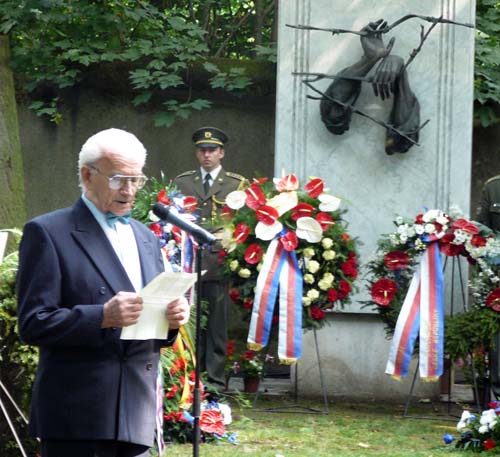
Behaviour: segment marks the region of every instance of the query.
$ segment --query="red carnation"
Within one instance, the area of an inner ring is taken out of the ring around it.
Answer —
[[[279,219],[279,214],[276,208],[266,205],[261,205],[256,211],[256,216],[259,221],[266,225],[272,225]]]
[[[299,203],[292,209],[291,218],[296,221],[297,220],[302,217],[310,217],[314,211],[315,209],[313,206],[307,203]]]
[[[158,237],[161,238],[163,235],[163,231],[161,225],[158,223],[151,223],[149,227],[152,232]]]
[[[315,218],[316,220],[320,225],[323,231],[326,231],[335,224],[335,223],[332,217],[328,214],[323,212],[319,212],[316,216]]]
[[[495,311],[500,312],[500,288],[496,288],[496,289],[489,293],[489,294],[486,299],[486,306],[494,310]]]
[[[220,411],[215,409],[207,409],[202,411],[200,417],[199,421],[201,430],[206,433],[211,433],[216,434],[220,436],[224,435],[225,431],[225,427],[223,421],[223,417]]]
[[[230,288],[228,294],[230,298],[234,303],[238,303],[240,296],[239,290],[236,288]]]
[[[238,243],[244,243],[248,237],[250,233],[250,227],[249,227],[244,223],[239,223],[235,228],[233,236],[237,244]]]
[[[415,224],[419,224],[421,225],[425,224],[424,220],[423,219],[423,214],[421,213],[422,214],[418,214],[415,219]]]
[[[248,310],[252,309],[253,305],[253,299],[248,297],[244,299],[243,304],[243,308]]]
[[[157,201],[161,203],[166,205],[170,205],[170,201],[166,193],[166,191],[167,190],[163,189],[161,190],[160,190],[157,196]]]
[[[195,197],[191,196],[185,196],[183,200],[183,207],[184,211],[191,213],[192,213],[196,210],[197,206],[197,202]]]
[[[372,285],[371,292],[371,296],[374,302],[382,306],[388,306],[394,297],[397,291],[397,284],[393,281],[386,278],[382,278],[377,281]]]
[[[356,280],[358,273],[357,271],[355,259],[351,259],[344,262],[341,264],[341,268],[344,275],[348,276]]]
[[[258,184],[254,182],[249,187],[246,191],[246,205],[250,208],[255,210],[265,203],[266,201],[265,195]]]
[[[310,181],[304,186],[304,190],[311,196],[309,197],[315,198],[319,196],[323,191],[324,187],[324,183],[322,179],[319,178],[315,178]]]
[[[488,439],[484,441],[484,446],[485,450],[490,450],[496,447],[496,445],[495,441],[491,439]]]
[[[337,293],[338,299],[341,300],[345,299],[348,296],[352,289],[351,284],[347,281],[342,279],[341,281],[340,279],[339,287]]]
[[[338,297],[337,291],[334,289],[329,289],[327,292],[327,300],[332,303],[336,301],[337,301]]]
[[[396,250],[388,253],[384,256],[384,264],[388,269],[393,271],[405,269],[408,265],[410,261],[410,257],[407,253],[400,251]]]
[[[248,246],[244,254],[244,258],[246,262],[253,265],[253,264],[257,264],[262,258],[264,252],[262,247],[256,243],[253,243]]]
[[[283,236],[279,239],[282,244],[284,249],[289,252],[294,251],[297,247],[299,242],[296,233],[292,231],[289,231]]]
[[[310,308],[310,312],[311,318],[318,321],[324,319],[326,314],[319,306],[313,306]]]

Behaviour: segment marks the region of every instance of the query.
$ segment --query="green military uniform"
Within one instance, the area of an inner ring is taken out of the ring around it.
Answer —
[[[500,175],[488,180],[483,187],[481,197],[480,204],[477,210],[477,215],[475,219],[495,231],[500,232]]]
[[[202,280],[202,298],[208,301],[209,305],[207,327],[203,337],[201,364],[201,369],[207,372],[209,382],[222,389],[225,383],[225,376],[224,372],[227,344],[227,301],[228,293],[226,284],[222,277],[218,260],[218,255],[221,248],[220,243],[216,242],[213,246],[204,251],[202,262],[202,269],[207,270]],[[219,238],[222,236],[222,227],[218,227],[213,224],[218,218],[225,203],[226,196],[231,192],[243,187],[245,180],[241,175],[221,169],[206,195],[204,190],[200,170],[187,171],[179,175],[174,179],[174,183],[183,195],[196,197],[198,204],[196,212],[200,217],[197,223],[208,229]]]

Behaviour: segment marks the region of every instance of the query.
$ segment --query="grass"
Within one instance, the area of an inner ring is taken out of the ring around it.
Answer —
[[[450,450],[445,448],[442,437],[446,433],[457,435],[455,427],[462,410],[460,406],[455,406],[449,415],[446,405],[419,404],[411,405],[410,414],[421,418],[403,417],[404,405],[369,402],[339,402],[333,401],[329,407],[329,414],[283,413],[272,413],[249,408],[241,409],[233,405],[234,421],[229,430],[238,434],[239,445],[206,443],[199,445],[199,457],[253,456],[268,457],[377,456],[397,457],[401,456],[426,457],[449,455]],[[169,445],[167,449],[167,456],[185,457],[193,455],[192,445]],[[289,399],[261,397],[257,406],[261,409],[289,404]],[[323,411],[324,404],[312,402],[302,404]]]

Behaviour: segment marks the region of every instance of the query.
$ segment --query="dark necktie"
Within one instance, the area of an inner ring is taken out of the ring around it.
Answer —
[[[209,193],[210,187],[210,181],[211,177],[210,173],[207,173],[205,176],[203,185],[205,194],[207,195]]]
[[[130,212],[122,216],[118,216],[114,214],[111,212],[107,212],[106,214],[106,218],[108,225],[112,228],[113,228],[116,222],[119,221],[125,224],[129,224],[130,222],[130,218],[131,214]]]

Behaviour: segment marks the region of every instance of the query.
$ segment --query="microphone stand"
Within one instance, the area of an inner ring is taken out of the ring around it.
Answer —
[[[199,445],[201,440],[200,419],[200,412],[201,400],[200,385],[201,371],[200,367],[201,333],[201,317],[202,311],[201,300],[202,284],[201,286],[202,258],[202,253],[206,246],[205,244],[200,243],[196,253],[196,271],[197,275],[196,300],[196,327],[195,358],[195,383],[193,403],[194,430],[193,443],[193,457],[199,457]]]

